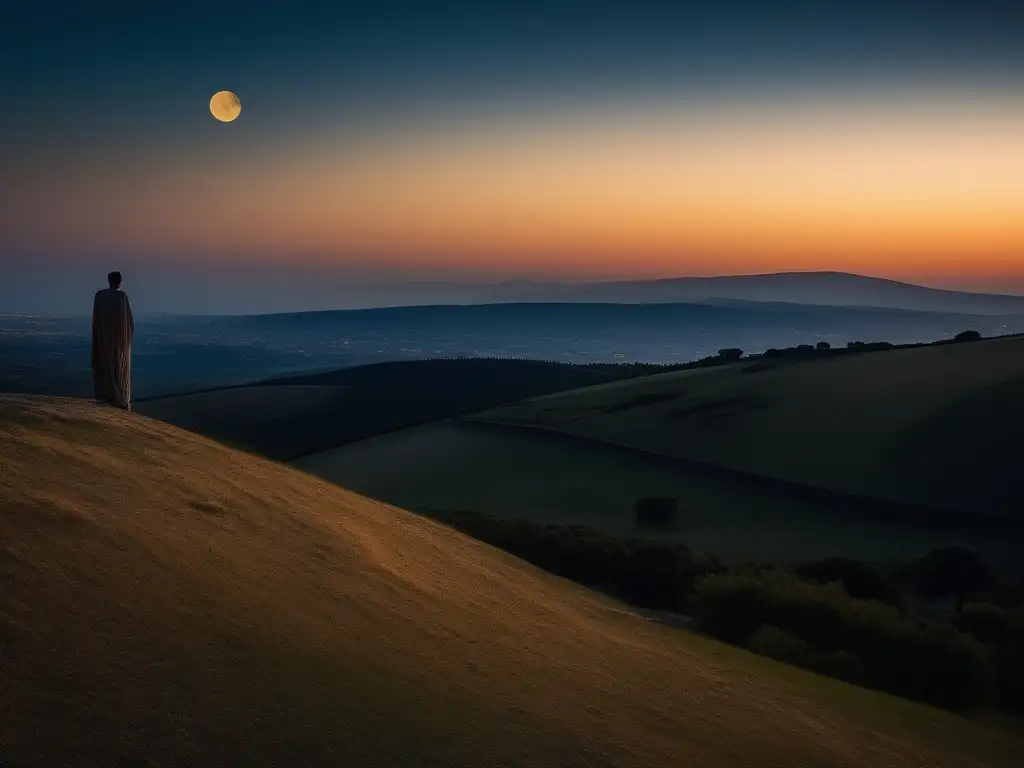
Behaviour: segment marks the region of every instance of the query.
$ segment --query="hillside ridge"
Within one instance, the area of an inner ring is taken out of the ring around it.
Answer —
[[[704,766],[909,766],[1012,766],[1021,743],[1007,734],[955,716],[830,681],[618,612],[601,598],[438,524],[159,422],[80,400],[2,395],[0,402],[0,558],[1,709],[0,763],[20,765],[204,764],[407,766],[658,766],[697,763]]]

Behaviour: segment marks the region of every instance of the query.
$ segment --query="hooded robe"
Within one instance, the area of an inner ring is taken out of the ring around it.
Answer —
[[[131,391],[131,346],[134,330],[133,316],[127,295],[119,289],[108,288],[99,291],[95,294],[92,324],[92,361],[95,399],[130,411]]]

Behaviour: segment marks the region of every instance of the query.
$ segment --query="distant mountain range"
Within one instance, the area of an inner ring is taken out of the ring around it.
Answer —
[[[651,280],[584,283],[537,281],[512,281],[496,284],[478,285],[450,282],[427,282],[377,285],[370,288],[365,298],[378,306],[539,302],[549,303],[576,302],[616,303],[703,303],[735,306],[737,302],[772,302],[833,306],[850,306],[989,315],[1024,314],[1024,296],[978,293],[938,289],[892,280],[840,272],[821,271],[706,277],[687,277]]]
[[[738,307],[749,302],[897,309],[977,315],[1024,315],[1024,296],[978,293],[930,288],[899,281],[847,273],[822,271],[598,282],[519,280],[483,282],[404,279],[389,276],[354,278],[324,270],[259,271],[226,273],[214,264],[206,275],[150,270],[140,264],[128,289],[137,318],[147,317],[155,320],[172,315],[244,315],[412,306],[503,304],[512,303],[699,304]],[[26,291],[7,285],[0,274],[0,314],[75,317],[88,317],[91,307],[91,276],[82,274],[62,274],[56,278],[40,273],[40,290]]]

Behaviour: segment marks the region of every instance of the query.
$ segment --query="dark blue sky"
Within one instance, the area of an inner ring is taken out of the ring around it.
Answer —
[[[320,99],[358,119],[373,114],[443,111],[450,104],[512,105],[648,91],[666,87],[752,90],[824,82],[836,85],[924,80],[973,84],[1009,83],[1024,74],[1024,3],[1017,1],[825,2],[617,2],[551,0],[542,3],[340,2],[197,0],[111,1],[6,0],[0,7],[0,95],[4,109],[0,131],[36,145],[103,134],[130,141],[134,132],[156,127],[177,136],[186,102],[228,86],[246,95],[246,107],[276,116],[265,127],[301,118],[301,105]]]

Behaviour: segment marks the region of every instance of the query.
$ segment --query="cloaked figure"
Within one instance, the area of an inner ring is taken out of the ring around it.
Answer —
[[[108,275],[109,288],[98,291],[95,296],[92,323],[92,364],[94,379],[95,399],[131,411],[131,347],[134,331],[134,321],[128,297],[121,289],[122,277],[120,272],[115,271]]]

